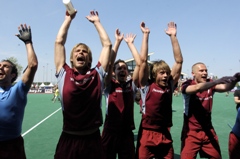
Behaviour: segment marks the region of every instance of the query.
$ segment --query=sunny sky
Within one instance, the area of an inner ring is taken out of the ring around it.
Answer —
[[[170,39],[163,30],[167,28],[167,22],[173,21],[178,24],[177,34],[184,60],[182,72],[190,74],[192,65],[197,62],[204,62],[208,68],[210,74],[220,77],[227,75],[232,75],[236,72],[240,71],[240,37],[239,39],[240,31],[240,22],[239,18],[240,12],[240,0],[234,0],[229,1],[223,0],[152,0],[148,1],[134,0],[123,0],[119,1],[109,0],[71,0],[78,12],[70,28],[66,45],[67,59],[72,48],[76,43],[83,42],[90,46],[93,53],[93,65],[96,65],[101,49],[100,39],[94,26],[85,18],[89,13],[90,10],[98,10],[101,22],[108,33],[113,44],[116,27],[120,29],[122,33],[135,33],[137,36],[134,42],[139,51],[141,46],[142,34],[140,28],[140,24],[143,20],[151,31],[149,39],[149,52],[154,52],[150,60],[164,59],[171,67],[174,62]],[[14,1],[1,1],[0,10],[1,27],[0,32],[0,55],[2,59],[13,56],[17,58],[19,63],[24,67],[27,65],[26,51],[23,42],[14,36],[18,31],[19,24],[24,23],[31,26],[34,48],[38,57],[39,65],[37,73],[34,82],[50,81],[55,83],[54,48],[54,42],[58,31],[64,19],[65,13],[65,7],[61,0],[43,0],[39,1],[31,0],[16,0]],[[124,40],[119,49],[117,58],[126,59],[130,59],[132,56]]]

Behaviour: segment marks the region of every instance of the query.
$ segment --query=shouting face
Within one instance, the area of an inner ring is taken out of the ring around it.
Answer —
[[[72,52],[71,58],[70,60],[72,64],[72,67],[78,70],[79,71],[86,69],[88,69],[92,61],[91,60],[91,56],[89,52],[89,50],[86,46],[82,45],[78,45],[80,46],[75,47]]]
[[[128,74],[128,72],[127,65],[125,63],[121,62],[119,62],[119,63],[115,65],[115,70],[114,71],[116,78],[119,82],[125,82],[127,78]]]
[[[0,62],[0,85],[4,85],[8,84],[7,85],[11,84],[12,78],[14,78],[16,75],[12,73],[12,67],[14,66],[10,65],[12,64],[6,61],[2,61],[4,62]]]
[[[207,81],[208,73],[208,71],[205,65],[206,64],[200,63],[195,65],[194,65],[192,69],[192,74],[194,79],[196,83],[203,83]]]

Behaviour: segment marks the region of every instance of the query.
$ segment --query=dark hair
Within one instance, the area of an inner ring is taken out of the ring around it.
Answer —
[[[113,66],[113,73],[115,71],[116,67],[116,65],[120,63],[124,63],[127,67],[127,72],[128,70],[128,66],[126,62],[123,60],[119,59],[116,61],[115,62]]]
[[[12,61],[8,60],[2,60],[2,62],[7,62],[11,64],[12,66],[11,65],[12,69],[11,74],[15,74],[16,75],[13,79],[12,77],[11,83],[12,83],[16,80],[18,76],[18,72],[16,64],[15,65]]]

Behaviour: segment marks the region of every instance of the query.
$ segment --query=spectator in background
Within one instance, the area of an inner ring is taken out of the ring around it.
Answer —
[[[54,96],[52,101],[53,101],[54,104],[58,98],[58,101],[60,101],[60,96],[58,86],[57,86],[54,92]]]

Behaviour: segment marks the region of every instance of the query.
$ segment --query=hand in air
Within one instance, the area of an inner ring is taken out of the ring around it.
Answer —
[[[32,40],[31,29],[29,25],[28,28],[26,24],[23,25],[22,23],[18,28],[19,32],[20,33],[15,35],[26,44],[31,43],[32,43]]]
[[[177,26],[174,22],[170,22],[168,23],[168,27],[169,28],[165,29],[165,33],[170,36],[173,36],[171,35],[176,36],[177,32]]]

